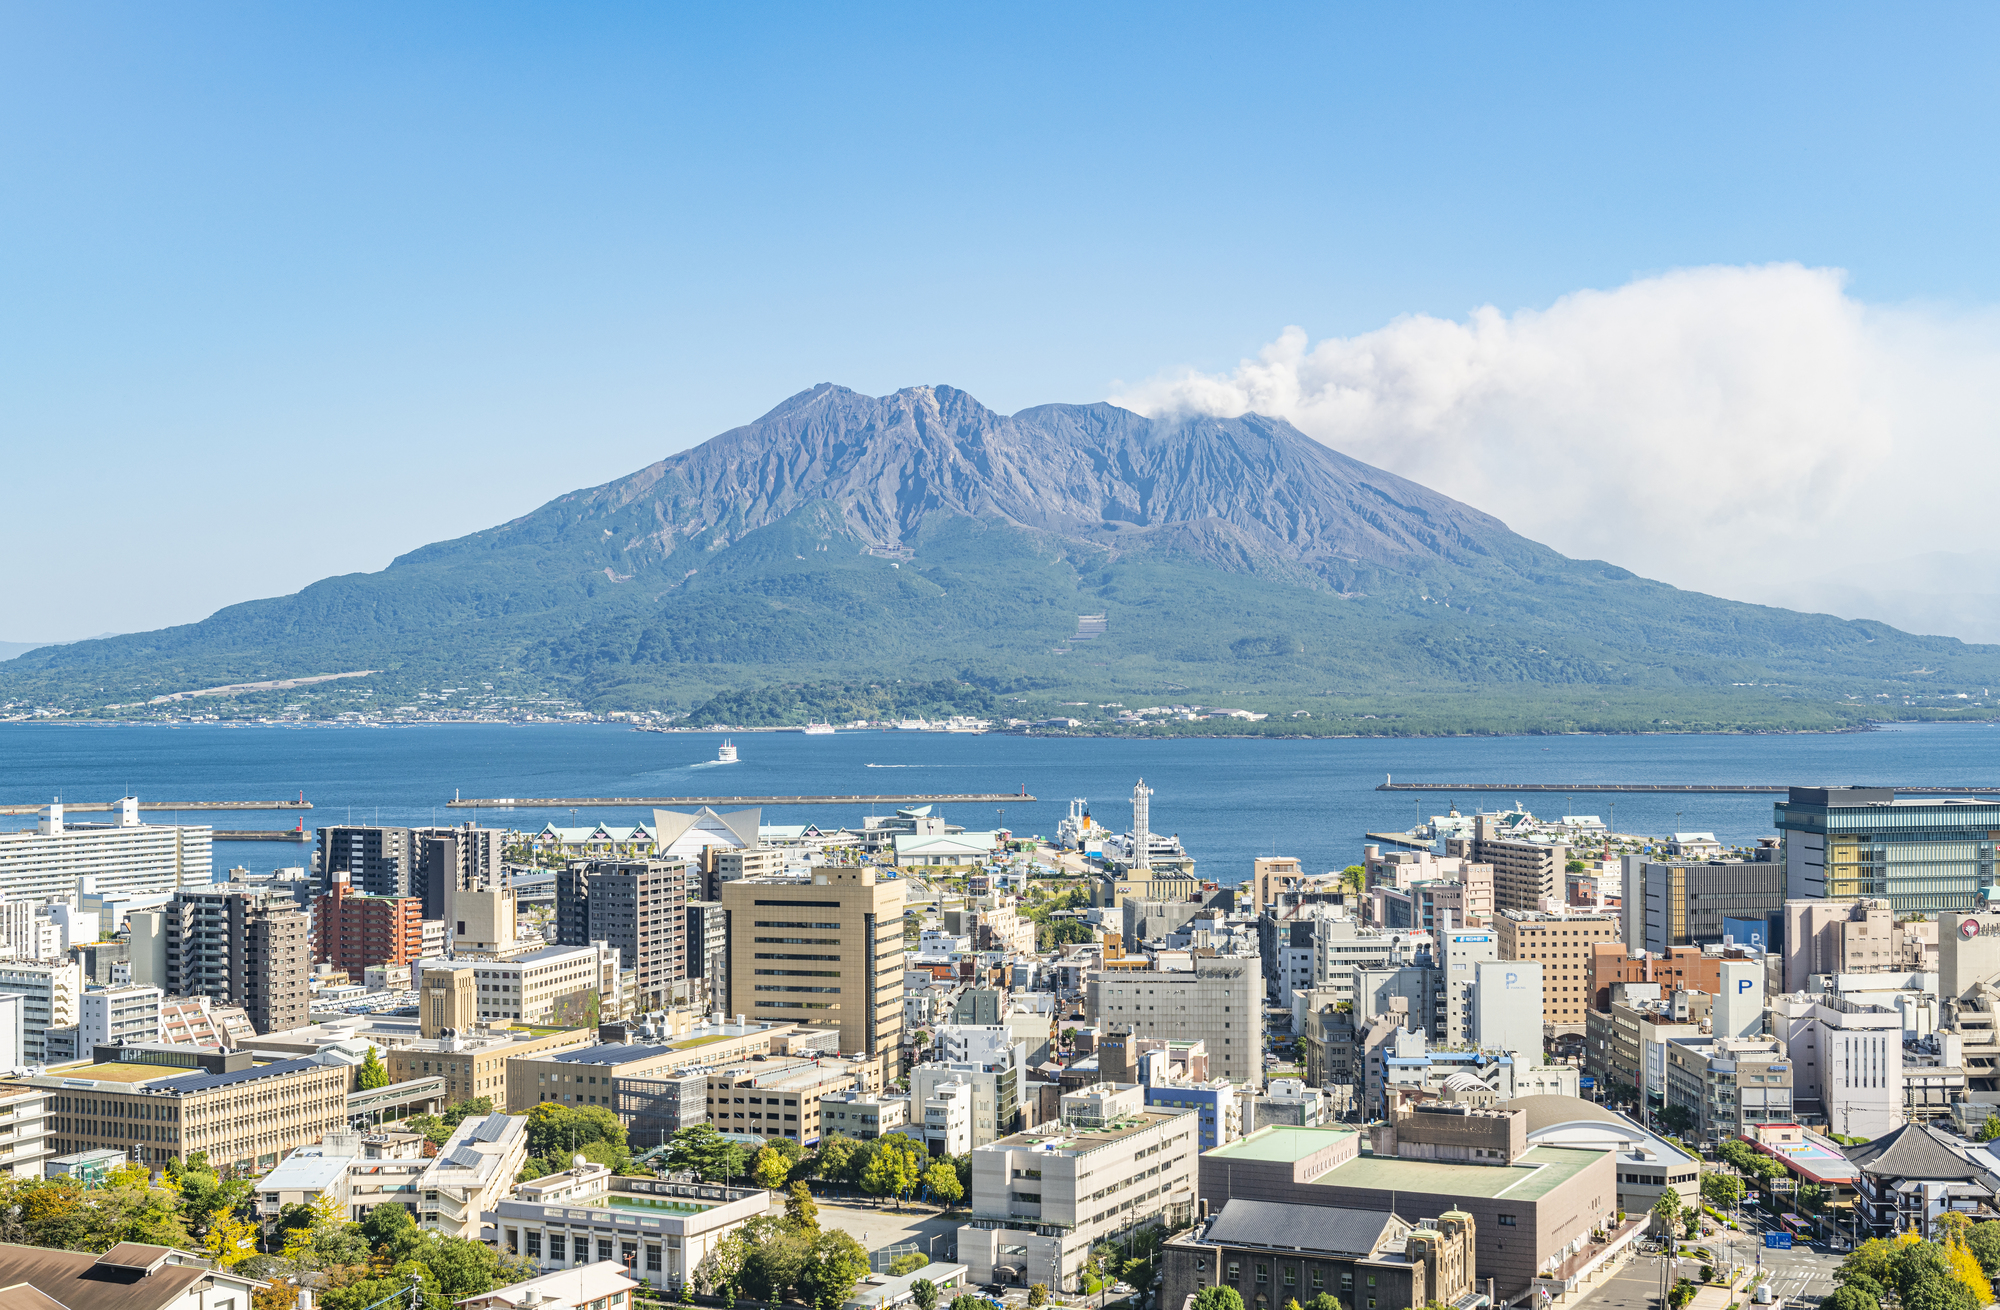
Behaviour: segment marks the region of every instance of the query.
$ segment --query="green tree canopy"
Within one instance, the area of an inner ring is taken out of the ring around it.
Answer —
[[[700,1124],[677,1131],[670,1141],[666,1158],[670,1169],[677,1171],[692,1170],[704,1181],[720,1182],[727,1180],[747,1183],[751,1156],[744,1147],[728,1141],[709,1124]]]
[[[1703,1175],[1701,1182],[1701,1192],[1704,1199],[1711,1205],[1719,1209],[1728,1209],[1738,1204],[1743,1196],[1744,1190],[1741,1180],[1729,1174],[1718,1172],[1710,1172]]]
[[[1224,1285],[1206,1287],[1197,1293],[1194,1299],[1192,1310],[1244,1310],[1244,1304],[1239,1293],[1232,1287]]]
[[[816,1236],[798,1277],[798,1287],[803,1297],[817,1310],[840,1310],[861,1278],[869,1274],[869,1260],[866,1252],[852,1236],[840,1230],[825,1230]]]
[[[938,1293],[936,1285],[927,1279],[919,1279],[911,1284],[911,1293],[912,1299],[918,1310],[932,1310],[936,1304]]]
[[[388,1086],[391,1081],[389,1072],[380,1059],[376,1048],[370,1046],[359,1071],[358,1085],[361,1090],[370,1090]]]

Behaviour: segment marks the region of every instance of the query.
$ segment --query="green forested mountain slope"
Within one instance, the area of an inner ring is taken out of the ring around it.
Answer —
[[[1206,698],[1505,726],[1644,726],[1653,722],[1822,725],[1965,692],[1976,702],[2000,682],[2000,649],[1686,593],[1601,562],[1569,560],[1452,499],[1340,455],[1273,419],[1153,421],[1108,405],[1045,406],[1002,417],[952,388],[915,388],[878,399],[823,385],[794,397],[761,419],[605,486],[569,493],[508,524],[410,552],[379,573],[329,578],[290,596],[230,606],[198,624],[37,650],[0,665],[0,699],[58,702],[82,710],[201,686],[367,669],[390,695],[457,679],[559,689],[599,708],[692,707],[725,690],[833,680],[957,680],[1023,700]],[[1080,614],[1106,615],[1105,636],[1072,643]]]

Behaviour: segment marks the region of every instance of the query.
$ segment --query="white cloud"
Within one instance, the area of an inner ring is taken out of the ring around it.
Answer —
[[[1791,582],[1866,561],[1988,547],[2000,442],[2000,318],[1866,305],[1846,294],[1840,271],[1779,265],[1688,269],[1567,296],[1546,309],[1506,314],[1487,306],[1456,322],[1416,314],[1356,337],[1310,341],[1295,326],[1226,376],[1177,371],[1125,390],[1114,402],[1149,414],[1178,409],[1229,415],[1250,411],[1282,416],[1327,445],[1460,498],[1573,557],[1602,558],[1675,585],[1782,604]]]

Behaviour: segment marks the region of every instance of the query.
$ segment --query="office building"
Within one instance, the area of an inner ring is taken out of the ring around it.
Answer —
[[[20,992],[0,991],[0,1072],[25,1067],[28,1063],[25,1044],[25,1015],[27,998]]]
[[[1790,1059],[1793,1081],[1792,1104],[1796,1113],[1827,1125],[1834,1134],[1876,1139],[1902,1125],[1907,1117],[1902,1014],[1893,1007],[1854,1003],[1829,994],[1780,996],[1772,999],[1770,1014],[1771,1033]]]
[[[65,820],[60,802],[46,807],[36,829],[0,832],[0,901],[65,901],[76,890],[79,876],[90,875],[101,893],[141,895],[171,893],[180,886],[207,884],[211,878],[211,826],[173,826],[141,823],[136,798],[124,797],[112,823],[73,823]]]
[[[1022,1092],[1027,1069],[1008,1058],[988,1063],[965,1061],[918,1064],[909,1071],[912,1105],[927,1102],[941,1083],[960,1083],[969,1087],[972,1095],[969,1103],[971,1142],[976,1148],[1026,1128],[1022,1120]]]
[[[1762,920],[1781,909],[1786,897],[1786,872],[1775,848],[1763,847],[1754,859],[1662,860],[1642,855],[1623,856],[1622,935],[1628,948],[1660,954],[1676,946],[1717,944],[1728,934],[1725,919]]]
[[[213,890],[183,888],[168,905],[165,920],[166,993],[176,996],[206,996],[220,1003],[244,1007],[257,1033],[301,1027],[308,1019],[310,948],[307,917],[292,907],[291,897],[266,890],[238,890],[220,884]]]
[[[347,871],[334,871],[332,889],[316,899],[312,931],[314,964],[326,963],[356,979],[362,977],[369,968],[384,965],[406,965],[422,956],[422,899],[411,896],[354,895]]]
[[[451,890],[447,933],[451,951],[456,955],[505,958],[517,950],[516,940],[518,916],[517,892],[509,885],[494,884],[473,888],[460,888]]]
[[[556,1051],[591,1046],[597,1041],[594,1028],[575,1028],[539,1035],[517,1030],[487,1031],[401,1041],[382,1055],[393,1082],[434,1078],[444,1079],[443,1094],[449,1103],[484,1096],[492,1097],[496,1106],[507,1107],[509,1083],[509,1060],[537,1056]]]
[[[801,1029],[789,1023],[706,1023],[654,1043],[572,1043],[565,1050],[519,1054],[505,1070],[506,1109],[523,1114],[540,1102],[551,1101],[573,1106],[583,1104],[615,1105],[619,1087],[630,1080],[674,1078],[693,1071],[717,1069],[763,1058],[829,1053],[839,1038],[832,1030]]]
[[[1262,1084],[1262,1036],[1263,984],[1260,963],[1255,957],[1196,957],[1192,971],[1135,970],[1092,974],[1087,985],[1087,1015],[1110,1034],[1203,1041],[1213,1075],[1253,1088]],[[1123,1076],[1127,1071],[1107,1070],[1107,1076]]]
[[[1544,1022],[1556,1031],[1582,1031],[1590,1004],[1591,988],[1590,963],[1596,942],[1618,940],[1621,926],[1616,918],[1606,912],[1553,912],[1506,910],[1495,915],[1499,959],[1503,961],[1534,961],[1541,964],[1544,987]]]
[[[1922,948],[1913,949],[1907,929],[1888,898],[1876,896],[1839,900],[1789,901],[1783,905],[1784,990],[1792,992],[1823,990],[1814,983],[1815,977],[1919,971]]]
[[[1493,1279],[1498,1300],[1512,1302],[1531,1292],[1536,1276],[1583,1250],[1592,1231],[1616,1220],[1616,1151],[1536,1145],[1526,1141],[1524,1110],[1479,1111],[1467,1105],[1447,1104],[1398,1108],[1397,1117],[1374,1130],[1374,1153],[1361,1154],[1358,1133],[1342,1128],[1268,1128],[1206,1153],[1199,1160],[1199,1195],[1214,1215],[1237,1198],[1388,1213],[1415,1221],[1442,1220],[1449,1211],[1470,1214],[1475,1228],[1476,1276]]]
[[[824,1128],[822,1100],[841,1096],[860,1086],[873,1095],[881,1092],[880,1060],[866,1063],[830,1058],[789,1058],[739,1064],[713,1070],[706,1078],[709,1122],[720,1132],[790,1139],[809,1149],[820,1141]]]
[[[622,971],[633,978],[637,1003],[643,1009],[667,1008],[677,1000],[686,1000],[687,863],[684,859],[653,859],[577,862],[557,874],[556,907],[558,942],[571,946],[603,941],[618,952]]]
[[[17,993],[22,997],[21,1020],[23,1062],[31,1064],[44,1063],[46,1058],[45,1034],[52,1029],[63,1029],[75,1026],[82,987],[80,967],[73,961],[33,963],[0,961],[0,992]]]
[[[821,1137],[843,1136],[865,1141],[904,1129],[910,1122],[911,1096],[888,1096],[850,1089],[820,1097]]]
[[[1060,1123],[972,1148],[971,1220],[957,1231],[957,1255],[977,1284],[1043,1285],[1054,1291],[1082,1291],[1083,1265],[1093,1247],[1162,1223],[1177,1229],[1193,1217],[1198,1134],[1195,1111],[1147,1108],[1141,1086],[1100,1084],[1061,1097]]]
[[[346,1099],[351,1069],[307,1060],[256,1061],[248,1052],[218,1052],[159,1045],[100,1049],[101,1060],[52,1069],[46,1074],[15,1080],[44,1090],[50,1150],[59,1155],[114,1149],[155,1168],[202,1150],[214,1166],[252,1172],[270,1168],[291,1151],[346,1127]]]
[[[1300,861],[1291,857],[1260,857],[1253,858],[1253,870],[1250,882],[1253,912],[1260,912],[1274,905],[1276,896],[1283,891],[1296,890],[1303,885],[1306,876]]]
[[[1481,1048],[1508,1052],[1517,1059],[1539,1064],[1544,1047],[1543,1039],[1547,1016],[1545,967],[1540,960],[1503,960],[1473,965],[1474,983],[1472,990],[1472,1037]]]
[[[1712,1145],[1734,1136],[1749,1135],[1754,1125],[1794,1123],[1792,1062],[1779,1042],[1765,1038],[1687,1036],[1670,1039],[1666,1044],[1666,1105],[1683,1107],[1693,1116],[1694,1126],[1686,1136]]]
[[[1607,1007],[1589,1012],[1586,1027],[1585,1067],[1607,1091],[1608,1099],[1633,1101],[1640,1106],[1663,1104],[1666,1079],[1665,1045],[1672,1038],[1703,1035],[1707,1030],[1713,996],[1707,992],[1677,991],[1663,998],[1658,983],[1621,983],[1612,985]]]
[[[901,1043],[903,968],[903,881],[879,878],[874,867],[824,866],[807,878],[770,876],[725,882],[721,896],[730,924],[730,997],[738,1010],[760,1020],[838,1026],[843,1053],[896,1060]]]
[[[471,970],[469,986],[474,997],[471,1017],[480,1025],[593,1026],[601,1020],[619,1018],[620,975],[617,952],[607,946],[552,946],[506,958],[424,959],[412,968],[416,976],[427,981],[433,972]],[[449,1026],[464,1030],[463,1015],[454,1008]],[[430,985],[425,981],[418,983],[420,992]]]
[[[1283,1304],[1329,1294],[1345,1306],[1408,1310],[1467,1302],[1475,1295],[1473,1216],[1450,1209],[1437,1218],[1414,1223],[1391,1212],[1237,1199],[1162,1246],[1162,1304],[1184,1305],[1200,1289],[1222,1285],[1236,1290],[1246,1306]]]
[[[1607,1010],[1611,1003],[1611,987],[1621,984],[1657,984],[1663,993],[1681,989],[1719,994],[1722,953],[1691,946],[1674,946],[1663,952],[1635,954],[1621,941],[1592,941],[1588,963],[1590,1006],[1596,1010]]]
[[[1897,799],[1891,789],[1854,787],[1795,787],[1774,808],[1774,822],[1782,837],[1787,899],[1850,901],[1858,897],[1885,898],[1896,916],[1975,910],[1982,905],[1982,893],[1995,885],[1993,844],[2000,831],[2000,802],[1935,798]]]
[[[50,915],[50,908],[37,901],[21,900],[0,902],[0,958],[25,961],[45,961],[61,958],[65,947],[63,927]]]
[[[126,1042],[157,1043],[161,1041],[161,1012],[162,994],[158,988],[131,984],[122,986],[86,991],[78,997],[78,1052],[87,1052],[99,1045],[114,1045]]]
[[[417,1181],[418,1223],[423,1231],[447,1236],[478,1239],[483,1215],[508,1195],[527,1157],[527,1118],[498,1112],[463,1119]]]

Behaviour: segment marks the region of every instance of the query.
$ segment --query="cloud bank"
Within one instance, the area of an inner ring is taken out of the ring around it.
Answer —
[[[1284,417],[1329,446],[1467,501],[1570,556],[1604,559],[1673,584],[1746,600],[1821,609],[1814,580],[1924,553],[1990,549],[2000,439],[2000,316],[1869,306],[1847,295],[1840,271],[1775,265],[1689,269],[1566,296],[1545,310],[1478,309],[1462,321],[1408,315],[1368,334],[1313,342],[1296,326],[1224,376],[1181,369],[1122,390],[1112,401],[1142,412],[1260,413]]]

